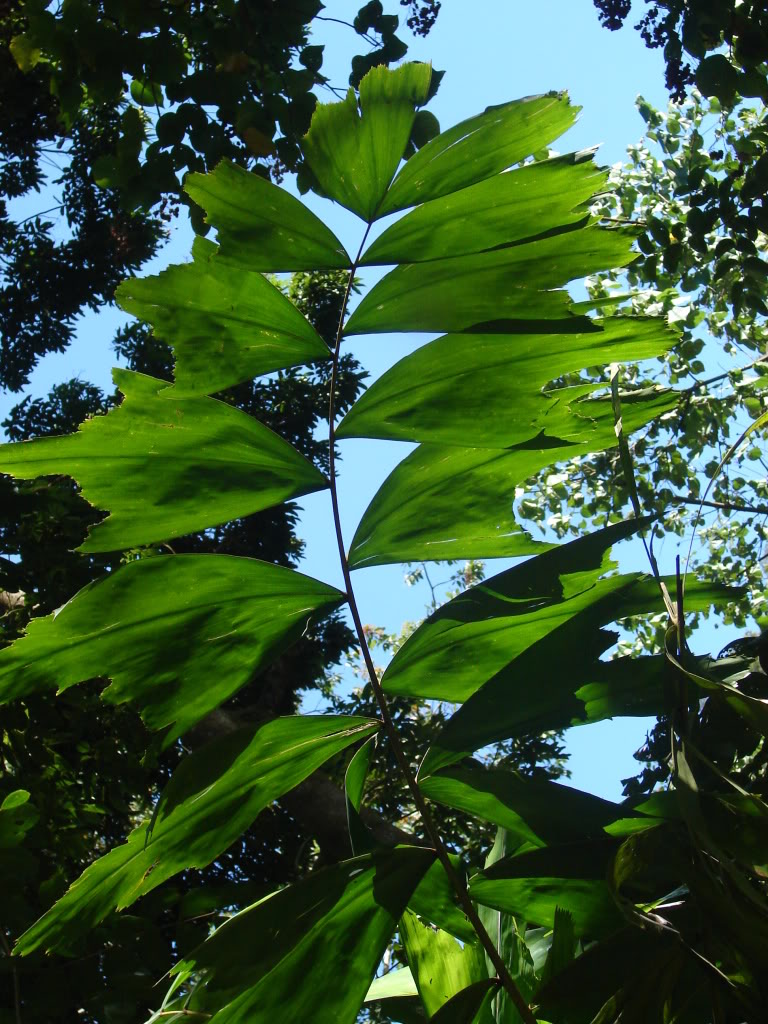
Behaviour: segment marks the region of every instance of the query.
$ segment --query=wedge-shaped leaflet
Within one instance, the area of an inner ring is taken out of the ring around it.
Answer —
[[[113,681],[103,694],[111,703],[134,702],[149,729],[169,729],[165,742],[175,738],[233,694],[301,634],[312,617],[338,606],[345,598],[335,589],[287,568],[247,558],[219,555],[163,555],[129,563],[100,581],[89,584],[55,614],[31,621],[26,635],[0,652],[0,702],[46,688],[63,690],[81,681],[106,676]]]
[[[443,132],[410,158],[395,179],[378,211],[380,216],[431,200],[466,187],[490,177],[546,147],[574,123],[579,109],[571,106],[566,95],[561,92],[525,98],[489,108],[483,112]]]
[[[74,477],[93,506],[111,511],[109,517],[94,527],[79,550],[89,552],[118,550],[168,540],[240,517],[327,486],[326,478],[288,443],[248,415],[210,398],[177,398],[166,382],[125,370],[113,370],[113,377],[126,400],[106,415],[87,420],[74,435],[39,439],[0,446],[0,471],[25,479],[54,474]]]
[[[174,972],[200,971],[205,979],[185,1005],[189,1011],[212,1015],[212,1024],[269,1024],[286,1019],[286,1007],[291,1020],[354,1024],[380,961],[413,889],[434,860],[434,851],[399,846],[395,850],[359,857],[310,874],[307,878],[272,895],[235,916],[177,967]]]
[[[421,999],[428,1016],[432,1017],[449,999],[474,982],[487,980],[488,974],[485,963],[485,955],[480,945],[476,942],[459,943],[454,937],[441,930],[435,930],[421,922],[417,916],[407,910],[401,920],[399,927],[400,938],[404,945],[409,965]]]
[[[559,287],[596,271],[623,266],[636,257],[630,246],[634,237],[627,232],[593,226],[494,251],[422,263],[403,264],[385,276],[361,301],[346,324],[344,335],[390,332],[475,331],[555,333],[590,330],[590,321],[570,313],[570,295]]]
[[[119,286],[116,295],[119,305],[126,311],[151,324],[157,336],[173,347],[175,358],[175,393],[180,396],[213,394],[248,379],[273,371],[331,357],[328,347],[300,311],[264,276],[227,259],[205,240],[195,241],[195,260],[191,263],[173,266],[156,276],[130,279]]]
[[[255,730],[240,730],[201,747],[180,765],[162,797],[150,833],[145,823],[134,830],[127,842],[92,864],[61,899],[20,938],[15,951],[24,955],[40,947],[49,951],[64,950],[114,910],[124,908],[181,870],[204,867],[237,839],[265,807],[301,782],[337,752],[375,732],[379,723],[361,718],[334,716],[304,716],[276,719]]]
[[[343,246],[330,229],[302,203],[286,191],[257,174],[248,171],[228,161],[223,161],[209,174],[192,173],[185,179],[184,189],[194,201],[206,211],[206,222],[216,228],[218,242],[224,255],[254,271],[279,272],[331,269],[348,269],[351,261]]]
[[[418,997],[418,990],[411,971],[408,967],[394,969],[374,979],[366,995],[365,1002],[369,1002],[387,999],[399,998]]]
[[[550,622],[550,628],[478,689],[449,720],[426,755],[420,771],[424,777],[498,739],[589,723],[619,716],[649,717],[664,713],[667,705],[663,656],[627,657],[606,661],[600,659],[618,639],[618,634],[603,627],[623,618],[644,614],[657,609],[660,598],[658,586],[652,578],[623,575],[595,581],[592,589],[578,596],[574,615]],[[737,599],[743,590],[691,580],[686,588],[686,608],[691,611],[708,609],[716,603]],[[665,579],[668,588],[674,587],[674,579]]]
[[[469,187],[424,204],[396,222],[372,243],[362,256],[361,265],[393,264],[403,262],[419,262],[485,251],[552,232],[566,230],[583,219],[587,213],[582,205],[604,186],[607,172],[593,166],[591,150],[520,167],[506,174],[500,174]]]
[[[386,479],[368,507],[356,531],[348,554],[352,568],[395,562],[465,558],[509,557],[540,552],[549,546],[533,540],[517,523],[514,512],[515,489],[545,466],[616,445],[614,419],[609,400],[594,400],[590,409],[594,417],[588,441],[581,444],[543,447],[538,438],[512,451],[473,449],[425,444],[408,456]],[[623,424],[626,435],[675,406],[678,396],[673,392],[656,392],[622,400]]]
[[[337,438],[358,436],[493,448],[507,448],[536,439],[541,448],[558,441],[570,443],[585,442],[600,430],[597,423],[609,434],[614,422],[610,401],[589,400],[590,392],[606,386],[602,383],[543,391],[547,383],[566,373],[613,362],[633,362],[664,354],[678,339],[658,318],[613,317],[596,323],[590,332],[547,336],[535,335],[458,334],[444,336],[406,356],[380,378],[359,399],[338,427]]]
[[[431,77],[431,68],[428,64],[408,63],[392,71],[383,66],[372,69],[360,82],[359,110],[355,92],[350,89],[345,100],[340,103],[318,105],[302,145],[307,160],[323,191],[366,221],[372,220],[401,160],[411,134],[416,108],[426,103]]]
[[[576,935],[599,938],[620,928],[624,920],[612,896],[605,878],[618,846],[618,841],[606,838],[542,848],[504,858],[469,880],[469,891],[472,898],[485,905],[513,915],[533,925],[553,927],[557,907],[566,910],[572,915]]]
[[[622,826],[650,827],[659,820],[636,814],[632,810],[565,785],[547,780],[527,778],[515,772],[488,769],[474,765],[469,768],[455,766],[420,780],[421,789],[431,799],[495,824],[505,829],[521,841],[537,846],[603,836],[618,823]]]
[[[614,577],[600,581],[600,576],[615,565],[605,555],[612,544],[630,536],[649,523],[648,519],[623,522],[540,555],[473,587],[437,610],[415,631],[393,658],[381,682],[386,693],[460,702],[465,700],[517,656],[594,602],[597,594],[608,595],[637,577]]]

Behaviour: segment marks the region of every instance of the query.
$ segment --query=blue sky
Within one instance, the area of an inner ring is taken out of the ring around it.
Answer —
[[[660,52],[647,50],[631,27],[612,34],[601,28],[591,0],[543,0],[518,4],[505,0],[475,0],[474,4],[445,0],[436,25],[427,39],[413,39],[407,29],[402,30],[410,45],[409,59],[430,60],[435,68],[447,71],[431,108],[445,128],[492,104],[553,89],[569,91],[572,101],[583,108],[576,126],[554,144],[560,153],[600,144],[598,161],[607,165],[623,159],[627,145],[642,137],[644,125],[634,106],[638,92],[656,106],[667,105]],[[620,795],[619,779],[635,772],[632,753],[643,741],[647,722],[625,720],[572,730],[568,740],[574,784],[615,799]],[[115,310],[84,317],[76,342],[66,354],[48,357],[35,373],[26,394],[44,395],[52,384],[75,375],[109,389],[109,369],[114,361],[109,343],[116,325],[126,320]],[[381,481],[410,448],[382,442],[343,441],[340,491],[346,541]],[[357,572],[355,584],[364,621],[397,629],[404,620],[421,618],[428,595],[421,589],[404,587],[402,567],[388,567]],[[304,499],[305,514],[301,532],[308,544],[308,557],[302,570],[333,583],[341,583],[333,545],[327,493]],[[351,56],[365,47],[349,27],[332,22],[319,22],[312,42],[326,44],[323,70],[337,86],[345,86]],[[379,336],[354,342],[358,358],[375,377],[413,347],[415,340]],[[307,202],[322,214],[351,251],[355,251],[361,223],[344,210],[309,198]],[[186,258],[191,235],[180,227],[151,267],[153,272]],[[362,0],[329,0],[323,15],[351,22]],[[1,417],[21,396],[0,396]],[[646,568],[628,552],[634,568]],[[385,8],[398,10],[395,0],[387,0]]]

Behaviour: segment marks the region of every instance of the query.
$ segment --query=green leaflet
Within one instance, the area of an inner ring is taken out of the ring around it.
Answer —
[[[591,320],[570,313],[570,295],[559,287],[598,270],[626,266],[635,256],[631,248],[633,236],[628,232],[593,226],[490,252],[420,263],[405,263],[390,272],[367,293],[346,323],[344,335],[390,332],[446,332],[559,333],[590,330]]]
[[[307,160],[324,193],[368,222],[380,215],[378,208],[401,160],[411,133],[416,107],[426,103],[431,77],[431,67],[426,64],[409,63],[391,71],[382,65],[373,69],[361,80],[359,104],[352,88],[341,103],[317,105],[310,128],[302,143]]]
[[[350,260],[343,246],[330,229],[302,203],[277,185],[228,161],[223,161],[209,174],[192,173],[185,178],[184,189],[191,198],[206,211],[206,222],[216,228],[218,241],[223,254],[252,271],[284,272],[301,270],[348,269]]]
[[[204,239],[195,241],[195,260],[191,263],[173,266],[156,276],[130,279],[119,286],[115,296],[122,309],[151,324],[157,336],[173,347],[175,358],[175,394],[181,396],[213,394],[243,381],[272,371],[331,357],[327,345],[297,308],[264,275],[228,259]]]
[[[207,981],[196,990],[188,1005],[190,1010],[211,1013],[214,1024],[271,1024],[286,1019],[286,1007],[292,1020],[353,1024],[384,952],[412,891],[434,859],[434,851],[400,846],[393,850],[359,857],[313,873],[299,883],[289,886],[236,915],[173,971],[202,971]]]
[[[656,318],[613,317],[596,323],[592,332],[549,336],[480,334],[448,335],[418,349],[398,362],[363,394],[339,425],[337,437],[370,437],[489,448],[507,448],[536,439],[541,448],[560,440],[571,444],[592,440],[598,420],[606,436],[615,423],[609,402],[586,398],[590,392],[606,386],[602,383],[543,391],[546,383],[566,373],[613,362],[637,361],[661,355],[671,347],[678,337]]]
[[[385,974],[374,979],[365,998],[365,1002],[369,1002],[386,999],[418,996],[418,990],[409,967],[404,967],[391,970]]]
[[[616,524],[598,533],[552,549],[469,589],[438,609],[411,636],[392,659],[381,681],[385,692],[398,695],[417,696],[455,702],[463,701],[535,642],[550,634],[554,628],[593,604],[598,596],[607,596],[638,577],[613,577],[598,582],[601,575],[615,566],[605,555],[611,545],[647,526],[649,520],[634,520]]]
[[[125,370],[113,370],[113,379],[126,397],[124,403],[106,415],[87,420],[74,435],[0,445],[0,471],[25,479],[52,474],[73,476],[92,505],[110,511],[109,517],[92,528],[79,550],[89,552],[118,550],[168,540],[258,511],[294,497],[325,488],[326,478],[290,445],[250,416],[211,398],[177,398],[166,382]]]
[[[75,939],[85,934],[115,909],[121,910],[181,870],[207,865],[241,835],[265,807],[302,781],[336,753],[376,731],[379,723],[360,718],[333,716],[304,716],[276,719],[253,731],[244,729],[203,746],[179,766],[162,798],[149,838],[146,823],[135,829],[126,842],[92,864],[70,888],[63,898],[20,938],[15,951],[25,955],[40,947],[48,951],[65,951]]]
[[[409,901],[408,906],[414,913],[431,922],[442,930],[466,943],[476,940],[476,934],[463,911],[457,903],[456,893],[442,865],[437,860],[420,882]],[[460,877],[464,874],[466,869],[458,855],[449,855],[455,870]]]
[[[579,108],[571,107],[567,95],[562,93],[550,93],[546,95],[529,97],[493,107],[443,132],[409,159],[389,189],[378,211],[381,216],[454,192],[498,173],[545,147],[570,127],[575,121]]]
[[[578,445],[545,447],[536,439],[510,452],[423,444],[394,469],[368,506],[354,536],[348,557],[353,568],[394,562],[464,558],[512,557],[545,551],[549,546],[531,539],[514,519],[515,488],[547,465],[615,445],[616,438],[610,400],[595,400],[590,406],[591,413],[601,412],[593,421],[589,440]],[[628,433],[675,406],[678,397],[673,391],[622,399],[624,431]]]
[[[592,151],[587,151],[524,166],[505,174],[496,175],[477,184],[424,204],[394,223],[367,248],[361,261],[362,266],[439,259],[493,249],[577,224],[586,215],[582,205],[605,184],[606,173],[591,162]]]
[[[537,849],[504,858],[470,879],[469,890],[471,897],[484,905],[513,915],[531,924],[553,927],[557,907],[566,910],[572,915],[575,934],[596,939],[620,928],[624,920],[611,894],[605,878],[618,844],[616,840],[606,838]]]
[[[591,589],[576,596],[575,614],[551,623],[551,629],[504,666],[466,701],[447,723],[422,762],[421,773],[424,777],[497,739],[583,724],[617,716],[647,717],[663,713],[667,705],[662,657],[621,658],[609,661],[599,660],[617,639],[617,633],[601,628],[619,619],[641,614],[657,608],[660,598],[657,584],[652,579],[626,575],[597,580]],[[713,584],[691,581],[686,588],[686,609],[702,610],[739,592]],[[664,580],[668,588],[675,586],[673,579]],[[544,681],[533,688],[530,680]]]
[[[31,621],[26,635],[0,652],[0,702],[43,689],[64,690],[76,683],[97,677],[112,678],[103,696],[113,703],[134,701],[149,729],[169,729],[164,742],[174,739],[246,684],[301,634],[312,617],[338,606],[345,599],[337,590],[287,568],[246,558],[207,554],[151,557],[127,564],[100,581],[89,584],[56,613]]]
[[[663,657],[625,657],[603,662],[599,659],[617,639],[617,634],[601,628],[622,618],[641,614],[658,606],[658,589],[653,580],[624,575],[596,582],[592,593],[580,596],[581,607],[524,650],[491,679],[478,689],[446,724],[425,757],[420,772],[425,776],[459,760],[487,743],[517,735],[584,724],[618,716],[637,716],[644,718],[665,713],[667,706]],[[689,611],[709,608],[714,602],[739,595],[737,590],[691,580],[686,589],[686,606]],[[530,680],[545,680],[543,684],[531,687]],[[675,585],[672,579],[665,580],[669,589]]]
[[[25,835],[35,824],[39,819],[39,814],[36,808],[29,801],[31,794],[26,790],[18,789],[9,793],[0,804],[0,850],[6,850],[20,845],[23,841]]]
[[[619,805],[559,783],[526,777],[512,771],[490,770],[474,764],[470,767],[455,766],[420,779],[421,790],[431,799],[496,824],[511,833],[522,842],[537,846],[604,836],[607,828],[617,822],[635,816],[635,812]],[[652,826],[658,819],[636,815],[637,823]]]
[[[512,915],[480,904],[478,913],[524,1000],[530,1004],[536,979],[533,958],[524,937],[524,921],[519,924]],[[492,1008],[487,1007],[476,1024],[521,1024],[520,1015],[504,989],[500,989]],[[492,847],[485,860],[485,871],[516,848],[516,840],[512,835],[499,827]],[[486,962],[489,973],[496,974],[487,955]]]
[[[452,936],[441,930],[436,931],[424,924],[410,911],[405,911],[399,925],[400,938],[404,944],[409,966],[428,1017],[432,1017],[449,999],[474,982],[487,980],[484,951],[475,941],[461,944]]]

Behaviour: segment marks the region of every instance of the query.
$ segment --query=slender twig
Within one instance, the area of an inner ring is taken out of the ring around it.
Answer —
[[[13,981],[14,1003],[15,1020],[17,1024],[22,1024],[20,988],[16,960],[12,958],[12,952],[6,936],[4,930],[0,928],[0,941],[6,956],[11,960],[11,970]]]
[[[417,783],[407,759],[376,672],[355,598],[341,527],[335,467],[335,394],[342,336],[347,307],[356,272],[371,225],[369,222],[350,271],[343,299],[334,346],[330,386],[329,413],[329,480],[335,532],[348,604],[361,652],[389,742],[400,772],[405,780],[426,832],[438,858],[443,867],[465,915],[471,924],[497,973],[498,978],[525,1024],[537,1024],[536,1019],[510,974],[496,946],[483,925],[459,874],[454,868],[425,799]]]
[[[738,512],[768,515],[768,506],[739,504],[710,500],[704,500],[681,496],[675,496],[667,500],[672,503],[711,507],[711,508]]]

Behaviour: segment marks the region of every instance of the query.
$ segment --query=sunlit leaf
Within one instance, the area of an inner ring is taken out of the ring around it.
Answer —
[[[424,204],[394,223],[367,248],[361,261],[363,266],[433,260],[488,250],[534,237],[578,223],[586,215],[581,205],[603,186],[606,173],[592,164],[589,151],[521,167],[507,174],[500,174],[469,187]]]
[[[324,1019],[335,1024],[353,1024],[410,893],[434,859],[434,851],[401,846],[394,850],[360,857],[311,874],[307,878],[272,895],[235,916],[174,970],[194,969],[205,974],[205,988],[189,1002],[190,1009],[212,1012],[214,1024],[271,1024],[284,1018],[286,1007],[297,1021]]]
[[[512,833],[522,841],[537,846],[603,836],[606,828],[615,822],[633,815],[632,810],[557,782],[523,776],[516,772],[486,769],[477,764],[470,767],[452,767],[420,779],[420,787],[429,798],[496,824]],[[657,819],[638,817],[651,826]]]
[[[347,322],[345,335],[398,331],[413,332],[447,332],[552,333],[589,331],[590,320],[570,313],[570,295],[559,286],[599,270],[624,266],[634,258],[631,234],[594,226],[495,251],[422,263],[406,263],[391,271],[366,294]]]
[[[613,413],[609,401],[589,399],[590,393],[606,386],[604,382],[542,391],[546,384],[561,375],[603,363],[636,361],[662,355],[678,338],[657,319],[616,317],[595,324],[590,333],[547,336],[545,340],[539,335],[448,335],[420,348],[397,363],[363,394],[339,425],[337,437],[368,437],[504,449],[536,439],[542,448],[559,440],[573,445],[613,429]]]
[[[163,541],[228,521],[328,486],[324,476],[289,444],[242,411],[210,398],[177,398],[165,382],[125,370],[114,370],[113,377],[126,399],[109,413],[86,421],[75,435],[43,438],[0,446],[0,471],[25,479],[54,474],[71,476],[81,485],[83,496],[98,508],[110,511],[109,517],[92,528],[80,550],[88,552],[118,550]]]
[[[164,794],[150,836],[145,822],[133,831],[126,842],[92,864],[62,898],[18,940],[16,953],[27,954],[36,949],[63,951],[113,911],[125,908],[181,870],[206,866],[246,830],[263,808],[301,782],[337,752],[377,730],[378,723],[356,717],[304,716],[272,720],[255,731],[243,729],[200,748],[180,766]],[[423,850],[413,852],[422,856],[421,871],[430,866]]]
[[[428,1016],[432,1017],[451,997],[474,982],[487,980],[484,951],[477,942],[460,944],[452,935],[440,930],[435,930],[424,924],[411,911],[406,911],[400,922],[399,931],[419,994]]]
[[[618,633],[602,628],[617,620],[657,609],[661,597],[655,580],[629,574],[597,580],[575,597],[574,615],[550,620],[551,628],[478,689],[448,721],[424,759],[421,770],[426,775],[463,758],[468,753],[498,739],[595,722],[617,716],[647,717],[664,713],[667,704],[662,657],[627,657],[605,661],[602,657],[618,640]],[[689,610],[709,608],[713,602],[737,596],[740,591],[693,580],[686,591]],[[534,679],[543,681],[533,689],[529,681]]]
[[[431,76],[431,67],[427,64],[409,63],[391,71],[383,66],[373,68],[360,82],[359,108],[354,91],[350,89],[345,100],[339,103],[321,104],[315,110],[310,128],[302,143],[306,158],[323,191],[331,198],[368,221],[377,216],[380,203],[402,158],[411,133],[417,107],[426,102]]]
[[[76,683],[97,677],[112,679],[103,696],[113,703],[133,702],[150,729],[169,729],[166,742],[176,737],[233,694],[297,638],[314,616],[338,606],[345,599],[337,590],[287,568],[243,557],[204,555],[157,556],[129,563],[102,580],[90,584],[53,615],[31,620],[26,635],[0,652],[0,699],[4,701],[45,689],[62,691]]]
[[[438,609],[411,635],[389,664],[381,683],[387,693],[425,697],[456,702],[465,700],[488,680],[524,651],[602,597],[606,599],[638,578],[634,576],[599,578],[615,565],[605,555],[613,544],[635,533],[650,520],[620,522],[602,531],[550,550],[471,588]]]
[[[423,444],[394,469],[375,495],[356,531],[348,554],[353,568],[395,562],[465,558],[511,557],[544,551],[549,545],[533,540],[516,521],[514,507],[517,487],[547,465],[615,445],[616,439],[609,399],[592,405],[593,412],[600,408],[600,416],[593,421],[589,440],[578,445],[543,447],[538,439],[511,451],[474,449]],[[627,434],[674,407],[678,397],[672,392],[650,394],[623,404],[624,429]]]
[[[185,178],[184,189],[198,205],[206,211],[206,222],[215,227],[222,253],[232,263],[242,264],[252,271],[284,272],[301,270],[344,269],[350,267],[350,259],[341,243],[327,226],[306,207],[289,193],[256,173],[252,173],[228,161],[223,161],[209,174],[192,173]]]
[[[390,188],[379,210],[380,216],[454,192],[498,173],[546,146],[570,127],[575,121],[579,108],[572,107],[563,92],[531,97],[488,108],[483,112],[445,131],[409,159]]]
[[[128,280],[118,287],[116,298],[122,309],[153,325],[154,334],[173,347],[175,358],[175,394],[179,396],[213,394],[243,381],[279,369],[330,358],[328,347],[298,309],[261,273],[245,269],[228,259],[203,238],[195,242],[196,257],[194,262],[170,267],[156,276]]]

